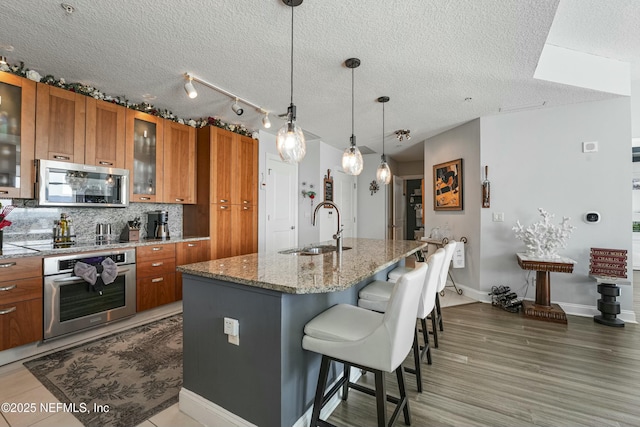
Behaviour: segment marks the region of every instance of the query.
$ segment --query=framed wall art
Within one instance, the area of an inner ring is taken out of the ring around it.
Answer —
[[[462,159],[458,159],[451,161],[435,165],[433,167],[434,199],[434,211],[463,210],[463,180]]]

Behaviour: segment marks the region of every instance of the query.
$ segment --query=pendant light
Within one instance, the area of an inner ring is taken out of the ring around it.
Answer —
[[[350,58],[345,61],[345,65],[352,70],[352,134],[350,140],[350,146],[345,151],[342,158],[342,165],[344,172],[350,175],[358,175],[362,172],[363,166],[363,160],[362,155],[356,144],[356,138],[354,134],[354,69],[358,67],[361,63],[358,58]]]
[[[290,75],[291,88],[290,92],[291,96],[290,105],[287,110],[287,121],[284,126],[280,128],[276,136],[276,147],[282,160],[287,163],[298,163],[304,158],[306,151],[305,138],[301,128],[296,125],[296,107],[293,102],[293,12],[293,8],[300,5],[303,0],[282,0],[284,4],[291,7],[291,77]]]
[[[376,174],[376,182],[380,185],[388,185],[391,180],[391,171],[386,159],[384,152],[384,140],[385,136],[384,123],[384,104],[390,100],[390,98],[386,96],[378,97],[378,102],[382,103],[383,111],[382,130],[383,128],[382,137],[382,151],[381,162],[377,169]]]

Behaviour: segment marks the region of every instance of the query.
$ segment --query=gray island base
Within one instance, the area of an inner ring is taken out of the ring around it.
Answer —
[[[364,239],[344,239],[344,246],[352,248],[339,255],[335,252],[309,256],[275,253],[245,255],[177,267],[183,274],[184,360],[183,388],[180,394],[180,410],[209,426],[230,426],[290,427],[309,423],[303,417],[312,405],[320,363],[320,355],[301,349],[304,325],[319,313],[338,303],[357,304],[358,291],[373,280],[385,280],[389,270],[404,262],[404,258],[426,246],[425,242]],[[224,317],[239,320],[239,345],[229,343],[223,329]],[[334,368],[333,381],[342,373]]]

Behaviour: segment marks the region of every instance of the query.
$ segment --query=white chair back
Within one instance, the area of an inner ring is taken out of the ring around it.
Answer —
[[[440,281],[441,269],[445,259],[446,254],[444,249],[440,248],[427,259],[427,272],[424,283],[423,290],[420,300],[417,313],[417,318],[424,319],[430,314],[434,307],[436,295]]]
[[[440,274],[439,280],[439,284],[437,292],[441,292],[445,288],[447,280],[449,269],[455,250],[456,244],[456,240],[451,240],[444,246],[445,256],[444,260]]]
[[[403,275],[395,284],[389,300],[383,321],[383,325],[390,337],[390,363],[387,368],[388,373],[394,371],[406,357],[411,349],[413,343],[416,315],[421,294],[423,290],[425,278],[429,270],[427,266],[423,264],[417,267],[412,271]]]

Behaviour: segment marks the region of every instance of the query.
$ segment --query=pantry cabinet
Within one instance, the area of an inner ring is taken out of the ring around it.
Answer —
[[[126,107],[88,97],[86,98],[86,131],[85,154],[86,164],[98,166],[118,168],[125,168],[125,129]]]
[[[35,150],[36,158],[79,163],[84,163],[86,103],[86,96],[70,91],[41,83],[37,83],[36,110],[36,141]]]
[[[36,104],[36,82],[4,72],[0,72],[0,197],[5,198],[33,198],[33,161],[35,157],[35,126]]]
[[[251,138],[214,127],[206,127],[197,130],[197,205],[184,207],[184,232],[188,235],[210,235],[210,259],[214,259],[257,252],[257,231],[258,141]]]
[[[174,203],[191,204],[196,202],[196,181],[195,152],[196,148],[195,129],[193,127],[166,120],[164,126],[164,166],[163,201],[167,203]]]
[[[126,145],[125,166],[130,172],[130,202],[144,202],[153,203],[161,201],[163,192],[163,163],[164,119],[134,110],[126,110]]]
[[[200,241],[195,241],[181,242],[176,244],[176,266],[195,263],[210,260],[210,246],[209,241],[202,240]],[[182,300],[182,272],[176,272],[176,300]]]

